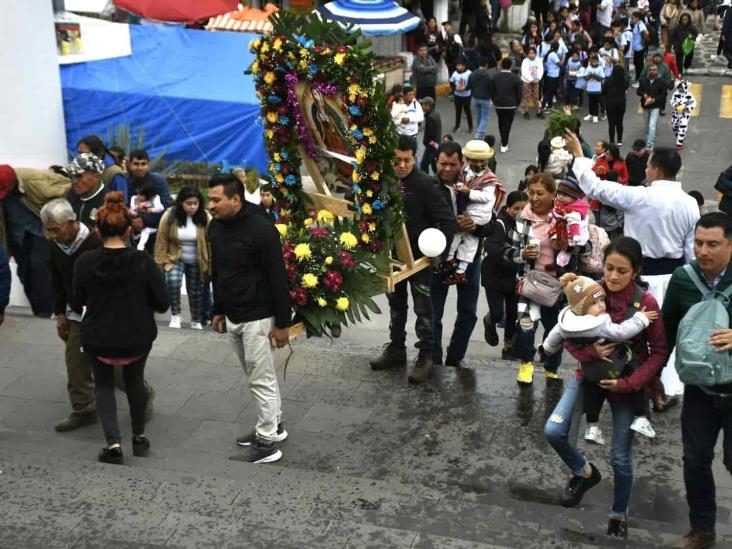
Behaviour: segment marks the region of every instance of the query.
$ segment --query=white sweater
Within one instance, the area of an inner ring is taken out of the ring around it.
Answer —
[[[540,81],[543,75],[544,69],[542,59],[538,56],[532,61],[528,56],[523,61],[521,67],[521,80],[525,83],[530,83],[536,81]]]

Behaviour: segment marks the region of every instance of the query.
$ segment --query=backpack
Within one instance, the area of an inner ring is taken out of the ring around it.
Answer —
[[[690,385],[710,386],[732,382],[732,357],[729,352],[719,353],[707,342],[713,331],[730,328],[730,321],[727,309],[732,293],[732,285],[721,292],[708,289],[691,265],[687,264],[684,268],[691,280],[702,295],[702,299],[688,310],[680,322],[677,332],[675,366],[681,381]]]
[[[580,271],[592,275],[600,275],[603,271],[603,257],[605,248],[610,244],[610,240],[605,230],[594,224],[589,224],[588,229],[590,238],[589,239],[592,248],[590,252],[579,256],[579,263]]]

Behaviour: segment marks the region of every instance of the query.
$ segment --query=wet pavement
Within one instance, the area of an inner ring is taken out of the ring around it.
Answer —
[[[431,380],[422,386],[409,386],[404,370],[372,372],[367,361],[380,351],[385,316],[378,316],[369,324],[345,330],[341,340],[299,339],[284,376],[285,351],[278,354],[286,426],[290,436],[281,446],[285,456],[278,463],[257,466],[227,459],[238,454],[233,439],[253,426],[255,411],[236,360],[225,339],[212,333],[162,328],[147,366],[147,378],[157,389],[156,412],[146,431],[153,445],[151,458],[126,457],[125,466],[98,464],[95,453],[104,442],[99,424],[59,435],[51,425],[68,412],[62,344],[56,337],[54,323],[21,314],[7,314],[0,336],[0,548],[174,547],[319,548],[425,548],[460,549],[576,547],[663,547],[688,529],[682,472],[678,408],[653,419],[658,435],[655,441],[638,437],[635,444],[636,481],[631,502],[630,540],[626,543],[604,536],[612,494],[609,448],[581,445],[605,477],[577,509],[563,509],[557,499],[568,472],[543,439],[543,425],[562,392],[562,384],[536,376],[533,387],[520,391],[515,382],[515,363],[497,359],[498,350],[476,340],[483,335],[475,332],[465,368],[437,368]],[[719,457],[716,462],[720,547],[732,547],[732,482]],[[131,455],[126,402],[118,397],[125,450]],[[573,369],[567,360],[559,372],[566,380]],[[606,436],[612,432],[605,411],[602,420]]]

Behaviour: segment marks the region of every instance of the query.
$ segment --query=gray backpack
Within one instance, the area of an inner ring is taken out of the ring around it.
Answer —
[[[677,333],[675,366],[681,381],[688,384],[702,386],[710,386],[732,382],[732,357],[729,352],[718,353],[708,341],[713,331],[730,328],[730,321],[727,309],[732,291],[732,284],[722,292],[708,289],[691,265],[683,266],[692,281],[702,294],[702,300],[690,308],[680,322]]]

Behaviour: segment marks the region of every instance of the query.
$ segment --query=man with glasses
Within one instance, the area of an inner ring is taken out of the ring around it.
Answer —
[[[433,327],[434,313],[431,298],[432,268],[427,268],[396,284],[394,292],[388,295],[390,311],[390,341],[380,356],[371,362],[372,369],[380,370],[406,365],[406,326],[408,306],[407,283],[410,287],[416,319],[415,328],[417,339],[418,356],[408,375],[409,382],[420,383],[427,378],[433,367],[432,354],[434,343]],[[414,258],[421,257],[417,242],[422,230],[433,227],[440,229],[449,241],[456,230],[456,219],[435,180],[415,167],[414,139],[402,134],[395,152],[393,163],[396,177],[402,192],[406,217],[406,226]]]

